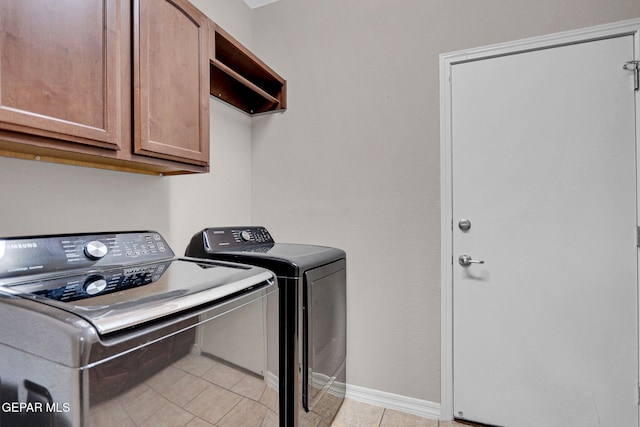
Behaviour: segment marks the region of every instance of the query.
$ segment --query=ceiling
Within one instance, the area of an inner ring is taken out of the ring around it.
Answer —
[[[277,1],[279,0],[244,0],[247,5],[252,9],[254,9]]]

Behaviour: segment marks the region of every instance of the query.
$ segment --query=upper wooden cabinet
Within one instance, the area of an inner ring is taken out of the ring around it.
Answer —
[[[127,42],[121,30],[123,26],[122,1],[82,0],[66,0],[63,4],[58,0],[1,0],[0,6],[0,120],[2,129],[64,138],[85,144],[119,150],[122,144],[123,135],[127,130],[127,123],[122,122],[124,117],[122,89],[128,81],[125,68],[127,50],[121,49],[122,42]]]
[[[0,155],[75,164],[136,172],[172,174],[207,172],[209,168],[209,95],[214,95],[251,114],[284,110],[286,106],[286,81],[186,0],[0,0]]]
[[[172,174],[208,171],[209,151],[209,102],[208,19],[186,0],[0,0],[0,155],[22,157],[34,156],[46,160],[139,172]]]
[[[209,155],[209,67],[207,43],[208,39],[208,18],[188,2],[183,0],[134,0],[134,74],[133,78],[134,92],[134,145],[135,153],[204,165],[208,165]]]

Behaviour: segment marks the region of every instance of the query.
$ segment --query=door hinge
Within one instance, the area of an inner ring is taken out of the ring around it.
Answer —
[[[640,87],[640,61],[636,60],[632,60],[634,61],[628,61],[621,67],[625,70],[634,72],[634,91],[638,91]]]
[[[637,246],[640,247],[640,226],[637,226],[636,241],[637,239]],[[640,388],[640,385],[639,386]]]

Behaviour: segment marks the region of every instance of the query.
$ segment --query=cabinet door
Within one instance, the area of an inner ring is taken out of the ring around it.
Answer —
[[[119,149],[121,142],[123,111],[123,80],[127,65],[124,61],[129,48],[128,30],[123,35],[123,5],[122,0],[1,0],[0,8],[0,129],[59,138],[96,146]]]
[[[208,165],[209,129],[209,67],[207,45],[208,18],[185,0],[134,0],[134,153],[200,165]]]

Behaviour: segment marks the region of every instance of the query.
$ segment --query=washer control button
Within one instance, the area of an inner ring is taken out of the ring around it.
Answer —
[[[247,242],[252,240],[252,236],[251,232],[247,230],[243,230],[240,234],[242,241]]]
[[[85,281],[84,288],[85,292],[90,295],[95,295],[101,293],[107,286],[107,282],[105,278],[101,276],[92,276]]]
[[[103,258],[107,254],[108,250],[107,246],[101,241],[96,240],[87,243],[84,248],[84,254],[89,258],[93,260],[97,260]]]

